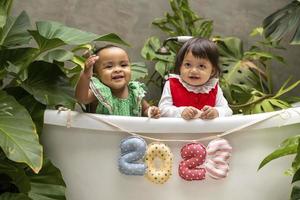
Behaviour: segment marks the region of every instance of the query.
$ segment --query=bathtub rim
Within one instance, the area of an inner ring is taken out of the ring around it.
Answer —
[[[83,113],[75,111],[70,111],[46,110],[44,114],[44,124],[49,125],[63,126],[67,127],[69,122],[70,127],[75,128],[109,131],[120,132],[129,131],[127,132],[146,133],[219,133],[233,129],[255,121],[266,120],[245,128],[246,129],[261,129],[265,128],[278,127],[300,123],[300,107],[296,107],[283,110],[266,113],[262,113],[250,115],[235,115],[228,117],[223,117],[210,120],[204,120],[198,119],[187,121],[181,118],[167,118],[163,117],[159,119],[152,119],[145,117],[138,117],[118,116],[97,114]],[[122,129],[120,130],[106,123],[113,123]],[[140,126],[136,126],[137,123]]]

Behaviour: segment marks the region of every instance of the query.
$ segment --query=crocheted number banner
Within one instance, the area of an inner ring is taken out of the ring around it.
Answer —
[[[122,174],[129,175],[145,175],[146,178],[154,183],[161,184],[165,183],[170,177],[172,175],[173,155],[169,147],[164,144],[165,143],[157,142],[151,143],[148,147],[144,139],[136,136],[132,136],[122,140],[120,145],[121,153],[119,160],[119,170]],[[232,148],[225,139],[217,139],[210,142],[206,147],[200,143],[190,143],[181,148],[181,156],[183,160],[180,163],[178,169],[179,176],[185,180],[190,181],[201,180],[205,179],[206,174],[215,179],[221,179],[227,177],[229,170],[229,159],[231,155]]]

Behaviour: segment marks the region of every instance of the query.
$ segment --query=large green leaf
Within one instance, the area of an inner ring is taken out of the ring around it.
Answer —
[[[290,200],[299,200],[300,198],[300,187],[298,186],[293,186],[293,187]]]
[[[36,22],[36,26],[37,30],[35,31],[31,31],[31,35],[32,34],[39,45],[41,49],[50,49],[61,46],[66,44],[71,45],[79,45],[87,43],[94,41],[105,41],[128,45],[127,43],[123,41],[120,37],[113,33],[102,35],[98,35],[93,33],[82,31],[78,29],[68,27],[60,23],[51,21],[40,21]]]
[[[65,190],[66,186],[64,182],[61,174],[58,168],[56,168],[47,158],[44,162],[42,170],[37,174],[34,174],[30,172],[28,172],[28,176],[30,177],[31,187],[31,189],[29,193],[29,197],[33,200],[65,200]]]
[[[288,155],[297,153],[298,144],[300,136],[300,135],[296,135],[298,136],[295,136],[288,138],[281,143],[279,147],[265,158],[264,159],[260,164],[258,169],[260,169],[265,165],[271,161],[278,158]]]
[[[28,16],[26,12],[22,12],[17,18],[12,17],[8,17],[7,21],[4,27],[3,26],[2,36],[0,42],[0,46],[3,46],[8,47],[21,45],[28,44],[31,39],[31,37],[27,30],[30,28],[30,21]]]
[[[71,87],[67,77],[65,75],[56,64],[39,61],[33,63],[28,70],[28,79],[22,83],[21,87],[22,87],[28,92],[33,95],[36,100],[45,105],[54,106],[61,105],[73,109],[75,105],[75,99],[73,98],[74,92],[73,88]]]
[[[36,132],[35,126],[31,118],[26,109],[22,106],[12,97],[8,95],[3,91],[0,91],[0,145],[3,150],[8,158],[16,162],[22,162],[27,164],[33,171],[37,173],[41,169],[42,165],[42,147],[39,143],[38,136]]]
[[[143,47],[141,51],[141,56],[147,60],[154,61],[161,61],[165,62],[174,63],[175,55],[176,54],[172,51],[169,52],[172,54],[168,55],[161,55],[157,53],[158,50],[161,46],[160,40],[156,37],[150,37],[146,42]]]
[[[294,0],[285,6],[283,8],[279,9],[264,19],[263,24],[264,32],[266,37],[270,37],[273,40],[279,40],[285,35],[292,30],[295,29],[297,30],[293,37],[291,41],[291,44],[300,44],[300,30],[299,32],[300,26],[299,24],[300,20],[300,3],[298,0]]]
[[[260,89],[261,87],[259,80],[259,78],[255,72],[254,74],[254,72],[248,64],[249,63],[241,60],[223,60],[222,65],[222,67],[223,77],[228,84],[231,85],[235,84],[236,85],[246,85],[251,88],[253,88]]]
[[[7,78],[8,73],[13,75],[15,79],[23,80],[27,79],[27,68],[29,64],[33,61],[38,53],[38,49],[33,48],[29,47],[24,47],[26,48],[22,48],[4,49],[0,50],[0,63],[1,67],[3,67],[5,73],[3,77]]]
[[[33,98],[33,96],[29,95],[24,95],[23,97],[18,100],[20,104],[24,106],[27,110],[31,116],[31,117],[35,124],[37,131],[38,134],[40,135],[42,132],[44,121],[44,112],[46,108],[47,107],[43,104],[42,104]]]
[[[4,193],[0,195],[0,200],[33,200],[31,199],[26,195],[22,193]]]
[[[2,0],[0,3],[0,29],[3,28],[6,23],[7,17],[9,15],[11,7],[13,0]]]
[[[261,84],[261,79],[259,74],[263,73],[261,69],[254,63],[249,59],[245,59],[245,53],[243,50],[243,44],[241,40],[237,38],[230,37],[225,39],[216,38],[216,39],[221,57],[221,65],[222,73],[224,80],[225,85],[245,85],[250,88],[254,88],[260,91],[266,86],[263,84]]]
[[[0,174],[4,174],[8,175],[11,179],[11,183],[15,185],[21,193],[27,193],[30,189],[30,183],[29,179],[26,175],[22,167],[17,167],[11,164],[6,160],[0,160]]]
[[[232,37],[222,38],[224,39],[217,38],[216,40],[218,47],[219,52],[222,57],[231,58],[234,60],[241,60],[243,57],[244,52],[243,48],[243,44],[241,40],[238,38]]]
[[[42,60],[46,61],[47,62],[53,63],[53,61],[56,61],[63,62],[72,60],[74,55],[72,52],[62,49],[57,49],[47,52],[47,54],[43,56]]]
[[[295,173],[292,180],[292,183],[296,182],[300,180],[300,169],[298,169]]]

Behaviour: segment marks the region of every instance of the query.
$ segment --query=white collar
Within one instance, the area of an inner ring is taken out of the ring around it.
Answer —
[[[218,82],[218,78],[212,78],[207,81],[204,85],[198,86],[192,86],[183,81],[179,75],[175,74],[171,74],[170,73],[169,78],[177,78],[179,81],[184,87],[186,89],[190,92],[197,93],[195,94],[202,93],[208,93],[213,89],[214,89],[216,85]]]

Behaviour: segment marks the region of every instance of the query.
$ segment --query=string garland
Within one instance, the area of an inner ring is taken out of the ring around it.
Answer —
[[[211,140],[217,139],[237,132],[241,130],[243,130],[252,126],[260,123],[272,118],[276,116],[280,116],[284,119],[286,119],[290,116],[287,110],[280,110],[282,111],[271,113],[273,114],[269,115],[262,119],[258,119],[245,124],[240,126],[226,131],[220,134],[214,135],[215,136],[210,136],[194,139],[163,139],[152,137],[147,136],[135,133],[132,132],[113,123],[107,120],[96,117],[95,115],[86,113],[85,115],[94,120],[100,122],[104,123],[111,126],[115,128],[123,133],[125,133],[129,134],[133,136],[136,136],[153,141],[160,142],[197,142]],[[58,112],[62,111],[66,111],[68,112],[67,116],[67,120],[66,124],[67,128],[71,128],[71,110],[67,108],[62,107],[58,107]],[[294,111],[298,114],[300,115],[299,111],[293,110]],[[286,117],[283,115],[286,114]]]

